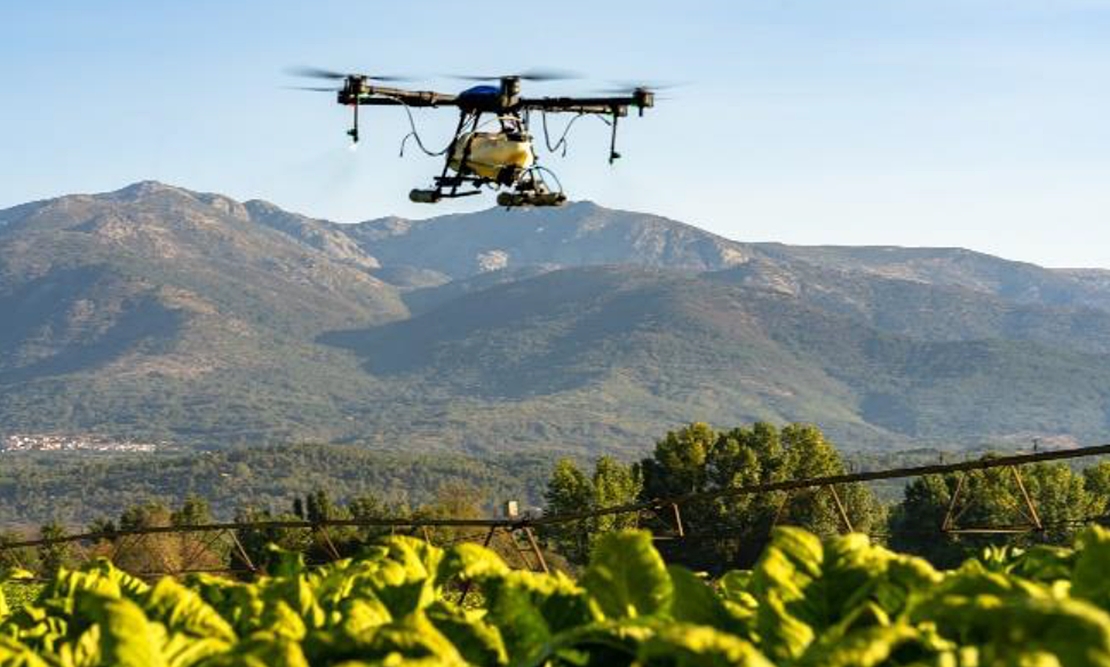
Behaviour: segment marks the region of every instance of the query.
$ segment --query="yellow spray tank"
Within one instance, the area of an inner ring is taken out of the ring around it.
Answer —
[[[531,141],[526,139],[527,135],[515,135],[511,138],[507,132],[473,132],[460,135],[456,142],[449,161],[449,167],[460,174],[464,171],[461,167],[465,156],[465,171],[499,182],[504,182],[509,174],[517,174],[531,167],[535,161]]]

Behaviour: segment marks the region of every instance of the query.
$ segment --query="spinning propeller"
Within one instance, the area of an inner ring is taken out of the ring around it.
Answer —
[[[495,75],[451,74],[446,76],[454,79],[470,81],[496,81],[509,78],[537,82],[578,79],[583,78],[581,74],[568,70],[533,68],[522,72],[509,74]]]
[[[411,81],[413,77],[406,75],[373,75],[357,73],[347,73],[309,66],[298,66],[291,67],[286,70],[290,75],[310,78],[340,80],[352,77],[385,82],[400,82]]]

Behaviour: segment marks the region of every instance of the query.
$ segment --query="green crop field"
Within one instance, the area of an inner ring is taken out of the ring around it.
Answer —
[[[21,667],[114,665],[147,666],[460,665],[566,665],[689,666],[712,665],[859,667],[886,665],[953,667],[1110,665],[1110,532],[1095,527],[1083,532],[1075,548],[993,549],[953,570],[939,571],[920,558],[894,553],[857,534],[824,541],[799,528],[779,528],[752,571],[732,571],[711,582],[682,567],[666,565],[644,531],[604,535],[579,578],[510,570],[498,556],[472,543],[441,549],[409,537],[393,537],[356,558],[308,569],[296,554],[276,553],[267,575],[248,583],[203,574],[147,584],[101,561],[76,571],[62,570],[31,602],[0,605],[0,665]],[[463,581],[473,585],[471,597],[459,604]]]

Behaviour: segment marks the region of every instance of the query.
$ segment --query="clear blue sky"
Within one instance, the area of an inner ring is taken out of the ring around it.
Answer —
[[[668,215],[740,240],[816,243],[962,246],[1054,266],[1110,266],[1110,0],[851,0],[561,2],[520,4],[413,1],[62,2],[40,1],[0,5],[0,207],[65,193],[99,191],[150,178],[241,198],[265,198],[287,208],[347,222],[393,214],[423,216],[489,206],[489,199],[421,208],[406,201],[409,188],[426,183],[438,164],[414,153],[399,161],[396,150],[407,126],[399,109],[367,113],[362,146],[354,154],[345,147],[346,112],[326,96],[284,90],[283,66],[298,64],[431,75],[428,85],[451,90],[460,86],[433,77],[439,72],[504,72],[542,65],[588,72],[592,80],[532,89],[555,92],[602,86],[608,78],[693,81],[645,117],[625,123],[618,166],[606,165],[605,126],[586,118],[572,136],[569,157],[543,156],[574,198]],[[442,144],[453,127],[448,113],[420,113],[417,120],[430,140]]]

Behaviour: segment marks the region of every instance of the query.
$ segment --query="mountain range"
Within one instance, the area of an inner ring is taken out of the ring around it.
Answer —
[[[956,248],[808,247],[732,241],[675,220],[577,202],[558,209],[494,210],[416,220],[387,218],[346,225],[286,211],[265,201],[243,201],[147,181],[111,193],[65,196],[0,210],[0,434],[62,432],[169,441],[185,446],[314,441],[348,443],[395,450],[641,452],[667,429],[695,419],[728,426],[756,420],[816,422],[846,449],[1023,445],[1034,437],[1059,445],[1100,440],[1110,427],[1110,271],[1049,269]]]

